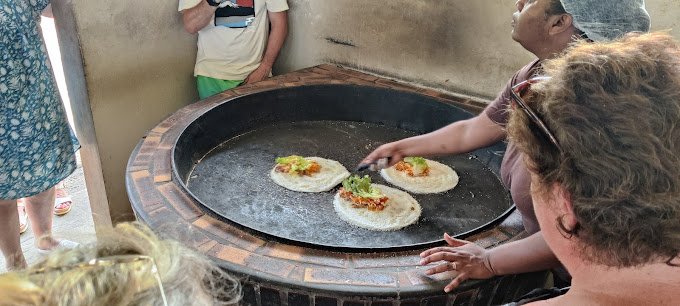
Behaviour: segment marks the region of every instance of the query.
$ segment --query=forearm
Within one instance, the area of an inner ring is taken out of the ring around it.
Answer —
[[[523,273],[539,271],[559,267],[560,263],[548,246],[540,232],[538,232],[524,239],[499,246],[489,251],[489,261],[495,275],[502,275]]]
[[[288,33],[287,11],[279,12],[269,13],[271,24],[271,28],[265,52],[262,59],[261,64],[269,68],[273,66],[284,43]]]
[[[206,1],[201,1],[199,4],[192,8],[188,9],[182,11],[183,19],[184,26],[186,31],[193,34],[196,33],[207,25],[213,20],[215,11],[216,11],[217,7],[210,6]]]
[[[422,135],[409,138],[399,141],[398,146],[402,148],[405,156],[424,156],[466,153],[495,143],[501,140],[505,137],[505,133],[503,129],[492,121],[484,114],[480,114],[479,116],[466,120],[455,122],[438,130]]]

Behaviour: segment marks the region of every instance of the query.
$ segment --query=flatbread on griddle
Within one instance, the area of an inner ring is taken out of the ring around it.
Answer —
[[[401,229],[418,221],[422,210],[420,204],[410,195],[403,191],[383,185],[373,184],[372,186],[379,188],[382,193],[389,198],[384,209],[380,211],[371,211],[365,208],[356,208],[352,207],[352,203],[340,197],[340,192],[336,194],[333,202],[335,210],[341,219],[355,226],[376,231],[392,231]]]
[[[426,159],[429,169],[429,175],[425,176],[410,176],[406,173],[398,170],[393,166],[380,171],[381,176],[388,182],[407,191],[417,194],[438,193],[444,192],[454,188],[459,183],[459,178],[456,172],[450,167],[438,162]]]
[[[275,167],[271,170],[270,175],[271,179],[277,184],[283,187],[294,191],[305,192],[322,192],[330,190],[342,182],[345,178],[349,177],[350,174],[344,166],[337,161],[316,157],[305,157],[305,159],[311,160],[317,162],[321,167],[320,171],[309,176],[285,173],[275,171]]]

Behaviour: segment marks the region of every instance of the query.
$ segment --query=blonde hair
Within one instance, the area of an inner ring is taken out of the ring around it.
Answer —
[[[97,243],[71,250],[54,253],[41,262],[25,270],[0,275],[0,305],[164,305],[164,298],[168,305],[235,305],[240,299],[240,287],[237,280],[225,272],[207,258],[172,240],[162,240],[147,227],[137,222],[118,224],[112,232],[100,238]],[[141,258],[140,260],[117,262],[117,258],[131,258]],[[109,264],[97,264],[104,261]],[[163,286],[157,281],[158,276]]]

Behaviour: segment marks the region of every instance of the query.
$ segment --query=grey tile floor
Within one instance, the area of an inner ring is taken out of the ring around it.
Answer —
[[[73,202],[72,210],[66,216],[53,216],[53,232],[56,237],[63,238],[81,243],[95,242],[96,238],[95,231],[85,184],[82,166],[78,159],[78,167],[76,171],[65,180],[65,186],[72,198]],[[29,221],[28,230],[21,235],[21,243],[24,254],[29,265],[39,261],[42,257],[36,250],[34,246],[35,238]],[[5,272],[5,264],[4,257],[0,256],[0,273]]]

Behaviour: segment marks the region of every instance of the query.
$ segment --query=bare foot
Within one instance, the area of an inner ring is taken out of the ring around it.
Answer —
[[[59,242],[60,241],[56,239],[51,236],[45,236],[47,237],[36,238],[35,243],[35,245],[38,249],[47,251],[52,249],[58,246]]]
[[[24,269],[27,267],[27,263],[24,256],[22,252],[16,254],[5,257],[6,263],[6,269],[9,271],[19,270]]]

